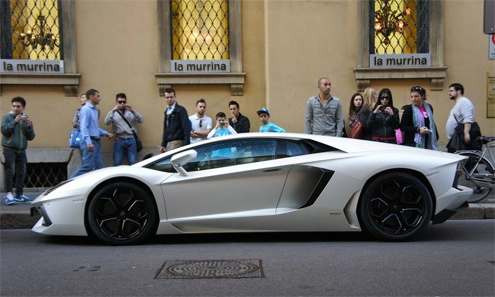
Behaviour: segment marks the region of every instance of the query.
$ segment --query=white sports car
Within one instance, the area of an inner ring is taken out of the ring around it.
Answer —
[[[457,173],[465,157],[454,154],[361,140],[291,133],[245,133],[215,138],[187,146],[149,158],[131,166],[122,166],[100,169],[63,182],[40,195],[32,204],[32,212],[43,215],[31,230],[50,235],[93,236],[107,244],[135,244],[158,234],[209,233],[218,232],[365,231],[378,239],[392,241],[404,241],[423,233],[430,222],[441,223],[454,214],[456,209],[466,205],[466,201],[472,193],[471,189],[457,185]]]

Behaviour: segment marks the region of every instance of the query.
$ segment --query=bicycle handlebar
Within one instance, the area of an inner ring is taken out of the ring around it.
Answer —
[[[476,141],[482,143],[482,144],[486,144],[490,142],[495,141],[495,137],[491,136],[493,137],[484,136],[480,136],[476,138]]]

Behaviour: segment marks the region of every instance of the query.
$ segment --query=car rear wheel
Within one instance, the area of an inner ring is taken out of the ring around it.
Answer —
[[[90,231],[97,239],[108,244],[119,245],[136,244],[148,238],[156,232],[158,221],[158,216],[155,204],[152,197],[139,186],[129,183],[118,182],[109,184],[100,189],[93,197],[89,204],[87,212],[87,220]]]
[[[390,241],[403,241],[408,240],[423,233],[426,229],[432,216],[433,208],[432,198],[430,193],[426,187],[418,178],[406,173],[399,173],[395,172],[385,174],[372,181],[363,191],[358,207],[360,221],[364,228],[363,229],[378,239]]]

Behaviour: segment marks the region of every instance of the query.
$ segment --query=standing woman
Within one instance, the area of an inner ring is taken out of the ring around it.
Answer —
[[[378,99],[374,106],[368,119],[367,128],[372,131],[372,140],[382,142],[396,144],[396,138],[395,129],[399,129],[399,112],[397,108],[393,107],[393,100],[391,91],[387,88],[383,88],[379,93]]]
[[[367,105],[370,110],[377,101],[378,97],[378,95],[377,90],[371,87],[367,87],[363,93],[364,105]]]
[[[419,86],[411,87],[410,96],[412,104],[405,106],[400,125],[401,131],[404,131],[404,140],[403,144],[409,146],[428,149],[437,150],[438,131],[437,130],[433,114],[433,109],[431,105],[425,102],[426,100],[426,93],[425,89]]]
[[[364,92],[363,95],[363,105],[367,106],[369,112],[372,109],[377,100],[378,96],[377,90],[376,89],[371,87],[367,87]],[[372,136],[372,131],[369,129],[365,129],[363,136],[363,139],[367,140],[371,140]],[[361,123],[365,126],[368,124],[365,122]]]
[[[73,127],[77,129],[78,128],[80,123],[79,114],[80,109],[85,105],[87,101],[86,94],[84,93],[82,94],[81,94],[79,99],[80,103],[80,108],[79,108],[76,110],[72,121]]]
[[[352,129],[356,120],[360,120],[362,127],[362,134],[360,138],[363,139],[366,135],[367,130],[365,129],[367,123],[370,112],[368,107],[364,103],[363,96],[359,93],[354,93],[351,98],[349,112],[348,116],[349,124],[350,128]],[[371,139],[371,135],[367,138]],[[370,134],[372,133],[367,133]]]

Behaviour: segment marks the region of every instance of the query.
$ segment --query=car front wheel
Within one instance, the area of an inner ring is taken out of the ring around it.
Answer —
[[[405,241],[424,233],[432,216],[433,208],[432,198],[430,193],[424,184],[417,178],[410,174],[393,172],[395,173],[387,173],[373,180],[363,191],[358,207],[360,221],[366,231],[374,237],[378,239],[390,241]]]
[[[100,189],[93,197],[90,202],[87,211],[87,220],[90,231],[97,239],[107,244],[120,245],[134,244],[139,243],[148,238],[155,232],[158,222],[158,216],[155,203],[150,195],[140,187],[131,183],[118,182],[109,184]]]

